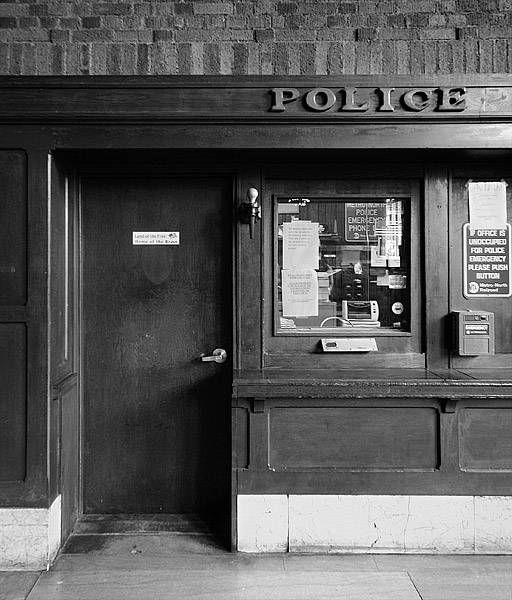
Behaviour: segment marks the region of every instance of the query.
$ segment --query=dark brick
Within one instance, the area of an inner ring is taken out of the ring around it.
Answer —
[[[175,37],[176,41],[181,43],[202,42],[210,42],[214,41],[214,35],[212,31],[204,30],[194,30],[184,29],[182,30],[177,30],[175,33]]]
[[[342,51],[343,53],[342,45],[338,43],[330,44],[327,54],[327,74],[338,74],[342,72]]]
[[[72,31],[72,42],[85,43],[107,42],[111,42],[113,39],[113,31],[109,30],[84,30],[82,31]]]
[[[409,14],[405,16],[406,26],[409,27],[414,27],[418,28],[425,27],[429,25],[429,21],[430,15],[423,13],[419,14]]]
[[[58,20],[58,24],[59,28],[66,29],[78,29],[80,26],[80,19],[77,17],[71,17],[67,18],[61,18]]]
[[[356,3],[343,3],[345,4],[340,4],[337,9],[338,14],[352,14],[357,12],[358,7]]]
[[[240,75],[247,74],[248,70],[248,49],[247,45],[243,44],[234,44],[233,49],[234,53],[233,70],[233,74],[238,74]]]
[[[0,74],[5,75],[9,74],[9,46],[0,44]]]
[[[192,71],[192,45],[187,43],[177,45],[177,68],[179,74],[190,74]]]
[[[42,4],[40,4],[35,5],[30,5],[29,8],[29,15],[34,16],[45,16],[49,14],[49,12],[48,5]]]
[[[38,27],[42,29],[53,29],[59,27],[59,19],[54,16],[45,16],[41,17],[31,17],[36,20],[33,22],[35,23],[34,27]]]
[[[379,29],[373,28],[359,28],[356,32],[356,41],[369,41],[379,39],[380,35]]]
[[[0,28],[16,28],[17,26],[17,19],[12,17],[1,17],[0,20]]]
[[[93,14],[106,15],[127,15],[131,13],[131,9],[132,5],[125,3],[112,2],[114,3],[99,3],[93,5]]]
[[[64,42],[66,43],[71,41],[71,32],[68,30],[51,30],[50,33],[50,39],[53,43]]]
[[[427,40],[456,40],[456,30],[453,28],[423,28],[419,30],[419,35],[420,39]]]
[[[153,32],[148,30],[119,30],[113,32],[113,42],[124,42],[128,44],[124,47],[123,52],[126,51],[129,56],[133,58],[135,56],[134,43],[138,42],[147,43],[152,43],[154,40]]]
[[[133,6],[133,14],[138,16],[145,17],[150,16],[152,13],[152,8],[150,4],[136,4],[134,5]]]
[[[64,52],[63,47],[59,44],[52,44],[50,48],[49,61],[49,69],[51,75],[61,75],[64,71]]]
[[[137,74],[141,75],[150,74],[150,69],[151,65],[150,63],[149,44],[138,44],[136,50],[136,68]]]
[[[406,19],[404,15],[389,15],[386,20],[386,24],[391,27],[405,27],[406,25]]]
[[[508,44],[507,40],[501,39],[495,41],[494,45],[493,62],[493,72],[498,73],[503,73],[507,72],[508,66]]]
[[[483,27],[479,29],[479,37],[482,39],[508,39],[512,38],[512,28],[483,28]]]
[[[331,2],[327,2],[323,3],[301,3],[299,11],[302,14],[306,14],[325,15],[334,14],[337,12],[338,4]]]
[[[413,1],[409,0],[397,0],[396,13],[431,13],[435,12],[436,8],[436,0],[417,0]]]
[[[21,74],[22,68],[22,64],[23,44],[15,44],[10,47],[10,51],[9,60],[10,58],[9,70],[10,74],[15,75]]]
[[[254,32],[254,38],[256,42],[261,43],[270,41],[274,41],[275,37],[274,31],[271,29],[256,29]]]
[[[346,41],[355,41],[356,29],[348,28],[338,28],[334,29],[330,28],[324,28],[326,29],[321,29],[316,32],[317,33],[316,37],[319,42],[325,41],[326,42],[337,42],[345,40]]]
[[[170,42],[174,41],[174,32],[169,30],[155,30],[153,33],[154,41],[157,42]]]
[[[481,11],[486,12],[486,6],[482,7],[482,6],[480,0],[458,0],[457,5],[457,12],[477,12]],[[485,10],[482,11],[482,8]]]
[[[160,17],[149,17],[144,20],[144,24],[146,28],[157,30],[172,29],[176,28],[176,18],[172,16],[164,16]]]
[[[474,39],[478,37],[478,28],[476,27],[465,27],[461,28],[457,28],[456,33],[457,31],[457,39],[461,40]]]
[[[208,75],[215,75],[220,74],[220,50],[218,44],[205,44],[204,49],[204,54],[203,63],[204,73]]]
[[[120,44],[112,44],[107,47],[107,67],[109,75],[117,75],[122,74],[122,50]]]
[[[289,65],[289,45],[280,43],[275,45],[275,68],[278,73],[287,74]]]
[[[283,2],[278,4],[277,9],[277,13],[281,15],[287,15],[294,14],[298,12],[298,8],[297,3],[285,2]]]
[[[56,1],[58,2],[52,2],[49,8],[49,14],[56,17],[64,17],[71,16],[72,12],[73,5],[69,2],[62,2]]]
[[[194,14],[222,14],[229,15],[233,14],[233,4],[225,2],[211,3],[195,3],[193,6],[194,10]]]
[[[348,23],[347,24],[347,19],[345,16],[341,15],[338,15],[334,16],[328,16],[327,19],[327,27],[332,28],[343,27],[347,27]]]
[[[137,17],[121,15],[106,15],[101,18],[102,26],[107,29],[121,29],[119,30],[128,29],[144,29],[143,18],[137,16]]]
[[[193,5],[190,3],[175,3],[175,8],[174,6],[175,14],[177,15],[184,16],[188,15],[192,15],[194,14]]]
[[[302,44],[300,48],[300,75],[312,75],[316,74],[316,57],[315,44]]]
[[[411,40],[415,40],[419,38],[421,29],[417,28],[382,28],[379,32],[379,38],[385,40],[394,40],[398,41]]]
[[[305,16],[297,14],[298,15],[289,15],[285,17],[285,25],[284,25],[286,29],[299,29],[307,27],[308,20]]]
[[[248,2],[237,2],[234,6],[235,13],[240,16],[246,16],[248,17],[254,15],[256,11],[256,7],[255,4],[260,4],[261,3]]]
[[[81,19],[81,23],[82,27],[88,29],[92,29],[99,28],[101,25],[101,18],[96,16],[94,17],[84,17]]]
[[[306,29],[300,29],[292,30],[284,29],[276,31],[276,40],[278,41],[291,43],[305,41],[314,41],[317,37],[317,32]]]

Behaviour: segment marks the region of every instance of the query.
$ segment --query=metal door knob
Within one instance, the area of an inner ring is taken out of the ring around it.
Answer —
[[[207,356],[203,354],[201,356],[201,361],[206,362],[213,362],[222,363],[226,361],[227,357],[227,353],[223,348],[218,348],[213,351],[212,356]]]

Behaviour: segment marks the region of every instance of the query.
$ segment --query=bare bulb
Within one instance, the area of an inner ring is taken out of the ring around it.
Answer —
[[[257,189],[253,188],[249,188],[248,192],[247,193],[247,197],[248,199],[252,204],[255,203],[259,195],[259,193]]]

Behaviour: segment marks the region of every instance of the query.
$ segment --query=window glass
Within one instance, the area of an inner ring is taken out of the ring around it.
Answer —
[[[410,200],[404,197],[289,198],[275,197],[277,253],[276,270],[276,333],[297,334],[332,329],[344,335],[367,335],[369,330],[374,334],[392,335],[410,331]]]

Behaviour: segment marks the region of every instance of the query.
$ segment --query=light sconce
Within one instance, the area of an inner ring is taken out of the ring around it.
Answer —
[[[261,218],[261,208],[257,200],[259,193],[255,188],[250,188],[247,192],[247,199],[239,205],[239,218],[241,223],[249,224],[250,232],[250,239],[253,239],[254,230],[254,226]]]

